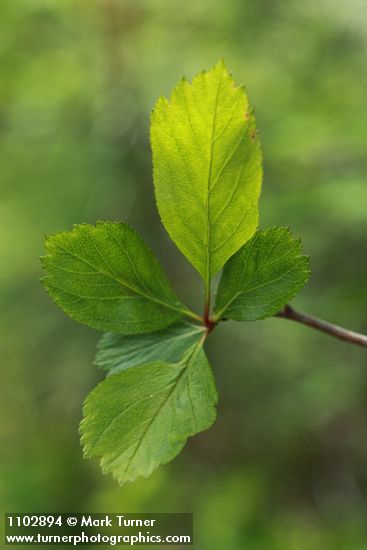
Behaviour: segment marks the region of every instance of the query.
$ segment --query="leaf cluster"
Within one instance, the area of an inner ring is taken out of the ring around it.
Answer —
[[[182,78],[168,99],[160,97],[153,111],[151,121],[151,138],[155,195],[162,222],[174,242],[203,279],[205,295],[204,314],[200,315],[192,311],[177,297],[152,251],[129,225],[119,222],[97,222],[96,226],[84,224],[48,237],[46,241],[46,255],[41,259],[47,275],[41,280],[56,304],[75,320],[105,332],[99,343],[95,363],[106,372],[106,378],[86,398],[80,430],[85,457],[100,457],[103,472],[111,473],[121,484],[149,474],[160,464],[166,463],[180,452],[188,437],[208,428],[215,420],[217,396],[213,375],[204,351],[204,344],[210,332],[221,320],[253,321],[274,315],[298,293],[309,277],[308,258],[302,254],[300,241],[293,238],[288,228],[278,227],[258,231],[258,204],[262,179],[262,155],[254,115],[243,87],[236,86],[224,63],[220,61],[214,68],[195,77],[191,84]],[[213,275],[223,269],[212,312],[210,299]]]

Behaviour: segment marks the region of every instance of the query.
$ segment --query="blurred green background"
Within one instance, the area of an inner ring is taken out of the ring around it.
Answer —
[[[1,467],[0,495],[3,511],[194,512],[196,545],[200,550],[359,550],[367,548],[367,352],[279,318],[250,324],[225,323],[207,343],[220,394],[219,413],[215,426],[189,441],[181,455],[150,477],[121,488],[109,477],[102,476],[97,461],[83,461],[77,432],[83,398],[102,376],[92,364],[98,332],[74,323],[53,305],[39,283],[44,234],[99,219],[130,221],[153,247],[179,292],[194,309],[201,309],[202,291],[199,277],[172,245],[160,223],[154,203],[148,133],[150,111],[159,94],[168,93],[183,73],[189,78],[224,56],[238,83],[244,82],[256,111],[265,157],[265,173],[261,207],[261,226],[288,225],[301,237],[312,260],[312,278],[295,302],[298,308],[366,333],[367,256],[366,251],[367,219],[367,5],[365,1],[239,0],[170,2],[166,0],[4,0],[0,5],[0,91],[1,395],[0,407]]]

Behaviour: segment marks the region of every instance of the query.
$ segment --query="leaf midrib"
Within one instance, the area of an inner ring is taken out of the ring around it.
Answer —
[[[194,348],[191,355],[187,361],[186,365],[182,369],[182,370],[178,375],[174,383],[172,388],[169,392],[166,398],[160,406],[157,411],[148,424],[139,440],[133,453],[128,462],[123,475],[123,484],[126,480],[126,476],[133,461],[139,449],[142,444],[145,437],[153,424],[167,404],[171,398],[178,386],[179,382],[190,366],[196,355],[199,351],[202,344],[201,340]]]
[[[222,73],[220,73],[220,77],[218,81],[214,105],[212,124],[211,132],[210,155],[208,176],[207,181],[207,199],[206,203],[207,221],[207,231],[206,254],[206,283],[207,289],[210,285],[211,273],[211,253],[210,246],[211,234],[210,227],[211,223],[210,214],[210,203],[211,185],[212,175],[213,161],[214,145],[215,141],[214,138],[216,125],[218,104],[218,100],[219,92],[222,82]]]

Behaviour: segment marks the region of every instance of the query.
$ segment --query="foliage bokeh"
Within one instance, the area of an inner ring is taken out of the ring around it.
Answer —
[[[218,2],[186,0],[184,4],[159,0],[64,0],[2,1],[0,8],[0,140],[1,162],[0,217],[1,271],[1,473],[0,498],[5,511],[194,511],[196,543],[200,549],[257,550],[363,550],[367,535],[367,364],[365,351],[277,318],[250,324],[224,323],[210,339],[208,349],[220,393],[219,414],[214,428],[190,440],[182,455],[150,477],[121,488],[100,472],[97,462],[83,460],[77,430],[83,398],[102,376],[92,364],[98,333],[73,322],[54,306],[38,282],[44,234],[99,219],[130,221],[146,239],[159,257],[179,293],[196,311],[203,301],[201,280],[174,247],[162,227],[154,204],[149,141],[149,113],[159,94],[168,92],[183,73],[190,78],[223,56],[238,82],[244,82],[256,111],[265,159],[265,175],[261,206],[261,226],[288,225],[301,237],[312,261],[312,278],[295,302],[295,306],[360,331],[367,331],[366,183],[367,113],[367,7],[361,0],[315,2],[230,0]]]

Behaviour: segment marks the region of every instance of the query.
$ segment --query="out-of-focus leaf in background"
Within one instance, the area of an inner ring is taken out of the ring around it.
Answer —
[[[160,93],[166,96],[183,73],[188,79],[223,56],[238,82],[244,83],[254,106],[264,152],[264,183],[260,209],[260,226],[286,225],[303,238],[305,252],[311,256],[312,278],[295,302],[301,309],[366,332],[367,132],[367,8],[361,0],[316,2],[259,0],[187,1],[181,4],[163,1],[20,0],[0,3],[0,99],[1,397],[0,404],[1,458],[0,496],[4,510],[127,511],[194,511],[199,549],[308,550],[317,548],[358,550],[365,545],[367,502],[367,370],[366,352],[279,319],[242,324],[224,323],[207,344],[220,395],[218,418],[212,429],[188,443],[183,453],[171,464],[159,469],[152,477],[121,488],[101,474],[96,461],[83,461],[77,431],[83,398],[102,376],[92,364],[95,344],[101,334],[72,322],[52,304],[39,283],[43,236],[80,222],[94,223],[98,218],[131,222],[157,254],[178,293],[193,308],[203,301],[200,279],[168,239],[154,204],[148,129],[150,111]]]

